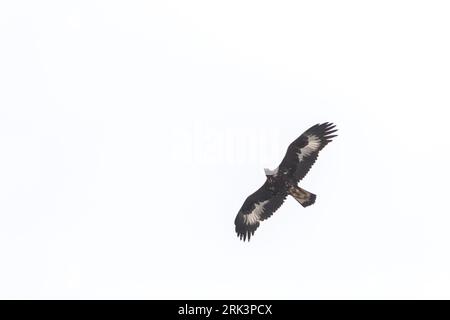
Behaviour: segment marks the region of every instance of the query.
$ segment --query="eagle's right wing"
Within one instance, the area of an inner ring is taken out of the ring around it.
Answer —
[[[288,149],[284,158],[279,166],[278,172],[280,172],[298,182],[303,179],[317,159],[319,152],[337,135],[333,134],[337,131],[334,124],[326,122],[326,123],[314,125],[306,131],[299,137],[289,145]]]
[[[244,241],[247,239],[249,240],[259,226],[260,222],[270,217],[283,203],[287,196],[287,193],[283,192],[274,193],[268,190],[268,181],[261,188],[247,198],[237,215],[235,219],[235,229],[239,238]]]

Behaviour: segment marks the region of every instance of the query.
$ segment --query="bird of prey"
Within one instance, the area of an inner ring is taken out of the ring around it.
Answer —
[[[268,218],[281,206],[288,195],[292,196],[304,207],[312,205],[316,199],[316,195],[299,187],[298,182],[303,179],[317,159],[319,153],[336,135],[332,135],[337,131],[334,124],[326,122],[322,124],[315,124],[289,145],[285,156],[279,166],[274,170],[264,169],[266,177],[265,183],[255,192],[247,198],[238,213],[235,219],[235,230],[239,238],[244,241],[249,240],[259,226],[260,222]]]

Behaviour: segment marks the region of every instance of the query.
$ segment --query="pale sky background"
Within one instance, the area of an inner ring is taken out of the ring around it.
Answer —
[[[89,1],[1,1],[0,13],[0,298],[171,299],[263,298],[268,299],[338,299],[450,298],[450,228],[449,181],[450,145],[447,124],[450,119],[450,2],[442,1]],[[315,205],[304,209],[292,198],[257,230],[250,244],[239,241],[234,232],[234,218],[246,197],[265,181],[263,167],[276,168],[291,141],[313,124],[328,121],[338,124],[340,136],[324,150],[301,186],[318,195]]]

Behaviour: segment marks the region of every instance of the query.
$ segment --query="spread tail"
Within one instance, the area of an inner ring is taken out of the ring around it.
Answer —
[[[297,186],[291,186],[289,190],[289,194],[295,198],[303,207],[306,207],[311,205],[314,204],[314,203],[316,199],[316,195],[301,188]]]

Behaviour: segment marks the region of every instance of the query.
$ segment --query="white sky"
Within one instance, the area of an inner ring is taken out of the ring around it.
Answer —
[[[450,145],[447,124],[450,113],[450,3],[443,1],[87,1],[2,1],[0,9],[0,298],[210,298],[298,299],[335,298],[450,298],[450,207],[448,203]],[[272,169],[279,164],[289,143],[312,124],[332,120],[340,129],[338,138],[325,149],[301,186],[318,195],[316,204],[305,209],[290,198],[274,216],[261,225],[250,243],[239,242],[234,232],[234,218],[245,198],[264,182],[264,166]]]

